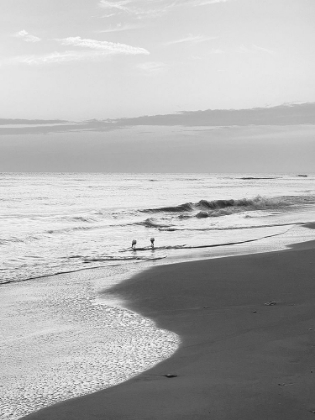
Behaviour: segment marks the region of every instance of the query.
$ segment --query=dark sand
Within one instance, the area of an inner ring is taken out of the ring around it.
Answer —
[[[125,299],[127,307],[152,319],[162,328],[176,332],[182,339],[182,346],[172,357],[140,375],[122,384],[81,398],[70,400],[45,409],[24,418],[46,420],[186,420],[205,419],[222,420],[292,420],[315,419],[315,244],[311,242],[286,251],[184,263],[158,267],[145,272],[115,287],[112,291]],[[167,373],[177,377],[166,378]]]

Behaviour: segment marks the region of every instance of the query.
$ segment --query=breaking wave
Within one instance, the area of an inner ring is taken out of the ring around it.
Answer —
[[[23,244],[26,243],[38,240],[41,238],[39,237],[34,235],[30,235],[23,238],[14,237],[6,238],[1,238],[0,241],[0,245],[6,245],[12,243],[12,244],[17,243]]]
[[[79,222],[92,223],[97,221],[97,219],[91,217],[83,216],[76,216],[72,217],[72,219],[74,222]]]
[[[153,218],[149,218],[145,220],[136,224],[141,225],[149,228],[153,227],[154,228],[169,228],[173,225],[168,224],[164,224],[157,221],[157,220]]]
[[[169,213],[180,213],[183,218],[183,213],[190,213],[198,210],[198,214],[193,215],[199,218],[210,217],[216,217],[231,214],[238,212],[245,211],[263,210],[267,209],[274,210],[289,206],[296,204],[305,204],[314,202],[314,197],[296,196],[277,197],[273,198],[266,198],[261,196],[257,196],[252,199],[239,199],[217,200],[210,201],[202,200],[196,203],[189,202],[176,206],[162,207],[154,209],[148,209],[142,210],[142,212],[153,213],[158,213],[162,212]]]
[[[161,228],[158,230],[163,231],[194,231],[196,232],[217,231],[243,230],[262,229],[276,227],[297,226],[301,226],[310,227],[306,224],[303,225],[303,224],[299,222],[294,222],[290,223],[285,223],[265,224],[261,225],[239,226],[217,227],[198,228],[180,227]]]
[[[174,206],[164,207],[153,209],[145,209],[140,211],[150,213],[161,212],[169,212],[173,213],[180,212],[185,212],[192,211],[194,208],[194,204],[192,203],[186,203],[178,206]]]
[[[240,178],[236,178],[234,179],[247,180],[268,180],[277,179],[280,177],[242,177]]]

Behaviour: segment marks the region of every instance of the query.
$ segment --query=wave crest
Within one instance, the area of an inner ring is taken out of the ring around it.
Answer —
[[[200,200],[199,202],[195,203],[188,202],[177,206],[162,207],[154,209],[148,209],[142,210],[143,212],[156,213],[164,212],[167,213],[181,213],[179,217],[183,218],[188,216],[181,214],[184,213],[191,213],[194,211],[199,211],[195,216],[199,218],[208,217],[217,217],[241,211],[255,210],[276,209],[301,202],[301,197],[284,197],[266,198],[259,195],[251,199],[244,198],[240,199],[214,200],[210,201],[206,200]]]
[[[172,226],[168,224],[163,224],[157,221],[157,220],[153,218],[149,218],[143,221],[138,223],[140,225],[144,226],[148,228],[168,228]]]
[[[169,212],[173,213],[178,212],[186,212],[194,210],[194,204],[192,203],[186,203],[176,206],[172,206],[164,207],[153,209],[147,209],[141,211],[143,212],[151,213],[160,212]]]

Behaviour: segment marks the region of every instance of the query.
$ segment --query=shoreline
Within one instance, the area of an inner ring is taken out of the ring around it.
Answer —
[[[285,250],[290,247],[292,243],[297,244],[304,243],[314,239],[314,233],[310,231],[315,230],[315,222],[304,222],[302,223],[287,223],[276,226],[279,227],[285,227],[290,226],[287,230],[257,238],[243,240],[239,242],[231,242],[205,245],[195,246],[183,246],[183,248],[178,248],[175,253],[165,256],[158,256],[155,258],[127,260],[123,261],[118,261],[113,264],[96,266],[87,266],[70,270],[55,272],[48,274],[42,274],[20,280],[7,280],[0,283],[0,288],[4,285],[29,282],[66,275],[73,275],[83,273],[90,271],[105,270],[109,267],[124,266],[134,268],[129,271],[143,272],[149,268],[144,266],[157,263],[163,265],[167,265],[192,261],[197,261],[235,256],[250,255],[254,254],[280,251]],[[287,233],[296,228],[305,228],[305,232],[299,232],[296,237],[292,237]],[[139,265],[139,270],[134,270],[136,264]],[[280,237],[281,241],[272,241]],[[266,226],[262,226],[259,228],[266,228]],[[213,255],[208,255],[210,251]],[[158,246],[155,250],[159,251]]]
[[[120,306],[99,300],[98,290],[116,281],[119,277],[125,278],[130,269],[122,269],[111,272],[100,270],[61,275],[39,279],[32,282],[19,282],[3,285],[0,296],[0,352],[1,356],[0,413],[0,420],[16,420],[37,410],[68,399],[92,393],[127,380],[151,367],[170,356],[178,347],[178,337],[168,332],[158,329],[151,320]]]
[[[154,267],[116,285],[106,292],[123,300],[126,308],[154,321],[158,327],[178,334],[183,343],[172,356],[122,384],[88,395],[56,404],[24,417],[29,420],[112,419],[194,419],[267,419],[312,419],[315,408],[310,391],[315,384],[315,262],[315,241],[308,241],[285,250],[222,258],[184,262]]]
[[[177,262],[183,262],[187,261],[226,257],[237,255],[247,255],[255,253],[263,253],[284,250],[292,243],[297,243],[304,242],[315,238],[315,234],[311,231],[315,229],[315,222],[311,221],[285,223],[269,226],[243,227],[229,230],[265,229],[286,228],[285,230],[266,234],[263,236],[246,239],[239,241],[213,243],[201,245],[184,245],[176,246],[172,250],[172,246],[166,247],[157,247],[153,250],[158,253],[158,255],[145,258],[138,255],[124,260],[119,259],[115,260],[108,260],[108,265],[97,265],[78,267],[72,269],[68,268],[64,271],[48,272],[21,279],[20,278],[0,281],[0,287],[9,284],[33,281],[61,275],[73,274],[87,271],[100,270],[119,265],[139,264],[144,266],[137,271],[142,271],[146,269],[145,265],[151,263],[171,264]],[[163,250],[168,251],[168,255],[160,254]],[[142,247],[134,251],[143,251]],[[146,250],[151,250],[151,247],[147,247]],[[222,229],[228,231],[229,229]]]

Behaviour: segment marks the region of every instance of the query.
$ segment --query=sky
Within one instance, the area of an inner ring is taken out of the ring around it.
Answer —
[[[38,170],[129,171],[208,171],[206,154],[217,169],[245,172],[256,170],[275,172],[311,170],[310,153],[314,152],[314,121],[309,119],[314,111],[315,93],[314,75],[315,71],[315,4],[313,0],[29,0],[0,0],[0,171]],[[288,110],[304,114],[296,120],[281,115]],[[253,110],[255,115],[244,112],[235,116],[232,110]],[[275,158],[273,151],[282,148],[283,157]],[[239,150],[237,163],[232,161],[235,146]],[[221,109],[221,115],[210,113]],[[257,167],[252,160],[261,162]],[[261,114],[263,108],[270,112]],[[145,155],[145,162],[139,155]]]

